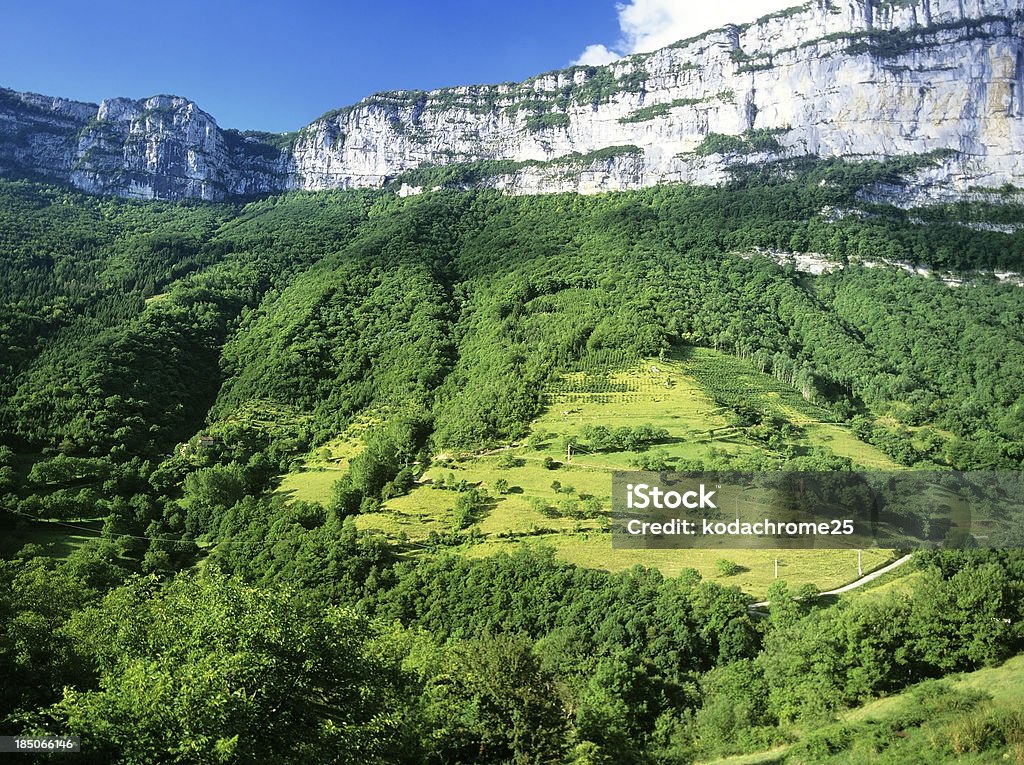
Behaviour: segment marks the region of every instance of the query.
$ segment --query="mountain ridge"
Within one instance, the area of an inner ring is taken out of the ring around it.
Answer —
[[[163,95],[141,99],[113,98],[94,104],[0,89],[0,173],[29,174],[66,181],[87,192],[142,198],[213,200],[250,197],[297,189],[380,187],[392,183],[410,194],[439,184],[423,168],[460,167],[472,170],[467,177],[449,174],[448,183],[491,186],[514,193],[622,190],[669,182],[722,184],[735,166],[796,157],[879,159],[917,154],[934,157],[898,194],[907,201],[950,201],[975,190],[1024,185],[1024,103],[1024,0],[852,0],[842,6],[829,0],[816,0],[740,25],[727,25],[650,53],[636,54],[602,67],[577,66],[542,74],[518,83],[382,92],[322,115],[295,133],[280,135],[221,129],[214,118],[186,97]]]

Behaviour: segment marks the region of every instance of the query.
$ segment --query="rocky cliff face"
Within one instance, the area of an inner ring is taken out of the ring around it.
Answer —
[[[0,172],[55,178],[67,181],[88,192],[134,197],[174,199],[193,198],[212,200],[235,196],[248,196],[280,190],[287,187],[286,159],[281,150],[230,131],[220,130],[214,119],[184,97],[158,96],[138,101],[120,98],[107,100],[98,105],[0,90]]]
[[[159,96],[141,101],[114,99],[95,105],[0,90],[0,170],[64,179],[87,191],[150,198],[226,198],[294,189],[374,187],[400,178],[406,194],[436,183],[440,173],[424,167],[451,166],[446,177],[523,193],[628,189],[664,182],[719,183],[732,165],[798,156],[872,158],[931,153],[935,161],[918,175],[909,191],[918,201],[960,197],[973,187],[1024,186],[1024,0],[816,0],[742,26],[727,27],[649,54],[636,55],[605,67],[574,67],[519,83],[378,94],[322,117],[292,136],[246,135],[219,129],[212,117],[184,98]]]

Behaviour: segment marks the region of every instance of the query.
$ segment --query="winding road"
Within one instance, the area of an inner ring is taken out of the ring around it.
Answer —
[[[818,593],[817,597],[842,594],[858,588],[872,581],[906,563],[912,558],[912,554],[906,554],[900,558],[876,570],[871,572],[852,582],[839,588]],[[771,603],[768,601],[763,601],[750,604],[747,609],[753,610],[765,608]]]

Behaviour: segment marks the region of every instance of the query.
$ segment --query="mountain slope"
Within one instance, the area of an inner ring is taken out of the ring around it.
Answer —
[[[356,191],[285,195],[244,206],[147,204],[94,198],[20,182],[0,182],[0,245],[5,250],[0,291],[0,426],[31,449],[62,448],[85,454],[120,452],[160,455],[200,428],[256,401],[270,400],[311,418],[305,427],[312,443],[332,437],[361,411],[431,411],[435,441],[443,448],[496,444],[523,436],[540,409],[543,384],[594,354],[615,351],[646,358],[682,345],[707,347],[742,356],[846,420],[859,412],[887,419],[857,423],[855,433],[908,466],[927,458],[964,467],[994,468],[1018,465],[1022,457],[1022,289],[979,275],[964,289],[883,267],[861,267],[857,259],[925,262],[953,268],[1022,268],[1024,236],[946,223],[917,223],[917,214],[877,207],[835,221],[823,210],[848,209],[860,185],[892,175],[888,167],[823,162],[789,179],[753,177],[721,188],[675,185],[611,195],[508,196],[488,190],[432,193],[404,199],[386,192]],[[851,261],[849,267],[813,278],[740,253],[798,247]],[[729,387],[737,376],[724,373],[713,384],[727,403],[750,403],[748,393]],[[1008,205],[999,210],[1021,218],[1021,207]],[[916,434],[927,423],[942,430]],[[747,411],[751,425],[764,418]]]
[[[380,93],[319,118],[293,135],[245,134],[219,128],[213,118],[187,99],[162,95],[143,100],[111,99],[97,105],[0,90],[0,172],[59,178],[90,192],[147,198],[224,199],[295,189],[378,187],[400,178],[408,191],[437,184],[437,174],[402,175],[421,167],[456,165],[459,171],[446,179],[461,185],[489,185],[519,193],[632,189],[664,182],[721,183],[730,167],[785,156],[875,158],[935,153],[942,160],[897,192],[931,200],[961,197],[971,189],[1024,184],[1024,159],[1017,149],[1024,138],[1024,1],[1015,0],[854,0],[844,5],[827,0],[816,0],[741,26],[727,26],[649,54],[635,55],[604,67],[574,67],[516,83]]]

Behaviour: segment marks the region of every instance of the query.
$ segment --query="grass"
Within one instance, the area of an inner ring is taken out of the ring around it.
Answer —
[[[608,536],[602,533],[585,531],[552,537],[543,536],[526,540],[489,540],[472,548],[469,554],[480,556],[504,550],[510,552],[516,544],[535,544],[541,541],[554,547],[559,558],[582,567],[619,571],[638,565],[659,569],[666,576],[673,577],[688,569],[696,569],[703,578],[739,587],[743,592],[762,598],[775,580],[774,563],[777,554],[779,561],[779,578],[792,586],[812,584],[822,590],[841,586],[857,578],[857,551],[843,550],[828,551],[816,550],[629,550],[612,549]],[[892,554],[887,550],[866,550],[863,556],[865,571],[877,568],[891,560]],[[724,558],[740,565],[739,573],[729,576],[719,574],[717,563]]]
[[[843,424],[830,422],[828,412],[804,400],[794,388],[756,370],[749,362],[708,349],[693,349],[676,357],[659,359],[616,358],[582,365],[578,371],[564,375],[546,391],[546,409],[532,424],[529,439],[487,452],[438,456],[410,494],[388,500],[379,512],[361,515],[356,522],[362,530],[379,532],[417,554],[434,532],[443,536],[454,531],[452,512],[458,493],[437,487],[439,483],[461,483],[486,489],[492,500],[474,523],[476,539],[463,545],[466,555],[483,556],[524,544],[550,544],[561,559],[580,566],[617,571],[640,565],[655,567],[670,577],[692,567],[704,577],[736,586],[761,598],[775,579],[775,558],[780,558],[779,578],[792,585],[812,584],[825,591],[856,579],[856,552],[825,550],[613,550],[607,530],[612,471],[635,469],[635,462],[655,451],[670,467],[689,461],[723,461],[763,452],[766,448],[729,423],[730,404],[744,401],[792,422],[799,428],[788,444],[797,455],[823,448],[865,467],[894,469],[898,467],[876,448],[858,440]],[[278,490],[297,500],[328,502],[332,485],[361,446],[361,434],[372,420],[366,419],[307,456],[302,467],[283,478]],[[649,450],[593,452],[580,445],[567,454],[566,438],[585,443],[583,432],[588,426],[633,427],[643,424],[667,430],[668,436]],[[865,550],[864,570],[876,569],[894,557],[888,550]],[[715,565],[724,557],[739,565],[738,573],[724,577]],[[584,502],[597,502],[601,511],[580,514]],[[502,478],[511,488],[500,496],[496,487]]]
[[[344,465],[336,467],[324,467],[317,469],[304,469],[288,474],[282,481],[278,488],[278,493],[285,495],[291,500],[297,500],[307,502],[320,502],[326,504],[330,497],[333,484],[345,473]]]
[[[849,747],[823,758],[805,759],[800,754],[801,739],[793,744],[764,751],[706,761],[701,765],[769,765],[773,763],[819,762],[840,765],[910,762],[981,764],[997,762],[1024,763],[1022,742],[1001,745],[997,742],[972,749],[966,740],[974,729],[992,729],[992,721],[1024,709],[1024,655],[1019,655],[998,666],[945,677],[940,684],[965,699],[980,696],[986,700],[959,709],[948,702],[928,712],[923,723],[912,725],[900,721],[921,713],[922,698],[936,698],[926,692],[931,680],[889,697],[877,699],[841,715],[839,721],[826,727],[847,726],[852,730],[852,742]],[[821,728],[803,731],[803,739],[814,737]],[[1024,738],[1024,731],[1015,728],[1012,734]]]
[[[1024,762],[1024,730],[1013,724],[1015,736],[1019,739],[1016,746],[999,744],[990,740],[987,746],[980,742],[964,743],[965,733],[969,736],[974,728],[991,728],[992,721],[1009,712],[1019,714],[1024,707],[1024,655],[1012,658],[999,666],[984,668],[973,672],[950,675],[942,679],[941,684],[966,698],[974,697],[985,699],[974,707],[934,720],[938,713],[929,714],[928,719],[919,728],[902,731],[899,741],[893,742],[889,758],[875,757],[863,758],[855,743],[849,752],[840,753],[834,761],[844,765],[856,761],[899,762],[900,745],[905,741],[907,751],[921,751],[927,761],[937,763],[957,763]],[[843,715],[842,721],[847,724],[859,724],[869,731],[883,727],[886,722],[917,711],[921,702],[915,694],[915,687],[896,695],[876,700]]]
[[[948,678],[958,688],[981,691],[989,694],[994,702],[1006,704],[1020,709],[1024,707],[1024,654],[1009,660],[999,667],[992,667]]]
[[[790,748],[789,746],[781,746],[768,751],[748,754],[730,756],[705,763],[701,763],[701,765],[775,765],[783,762],[783,758],[785,754]]]
[[[0,536],[0,559],[10,560],[27,544],[39,545],[45,549],[48,556],[55,558],[65,558],[88,542],[99,537],[103,524],[103,520],[74,520],[66,524],[56,521],[34,520],[19,522],[10,529],[5,529]]]
[[[904,468],[877,448],[858,439],[847,429],[834,424],[805,422],[802,426],[806,433],[808,441],[812,444],[825,447],[837,455],[850,458],[856,465],[866,468],[885,470],[900,470]]]
[[[914,568],[914,563],[910,562],[870,582],[854,591],[842,594],[840,598],[854,596],[879,598],[884,597],[894,592],[909,593],[923,577],[923,572]],[[864,573],[868,573],[866,567]]]
[[[276,491],[292,500],[308,502],[319,502],[325,505],[329,502],[333,485],[347,470],[349,462],[362,449],[362,435],[373,422],[371,418],[363,418],[353,423],[345,432],[313,451],[305,457],[300,468],[284,476]]]
[[[581,436],[586,425],[603,425],[611,428],[649,424],[669,431],[670,439],[656,448],[664,450],[670,460],[689,460],[706,458],[714,451],[737,455],[756,451],[757,447],[744,441],[725,419],[726,410],[714,402],[691,375],[688,364],[678,360],[646,360],[625,369],[589,374],[583,372],[567,375],[548,392],[546,412],[535,422],[534,433],[551,433],[541,454],[561,459],[560,436]],[[628,451],[594,454],[579,449],[573,464],[604,470],[614,469],[629,470],[641,453]]]
[[[692,375],[702,388],[724,401],[742,401],[782,417],[803,431],[802,438],[795,440],[798,445],[825,448],[837,455],[851,459],[855,465],[865,468],[889,470],[904,469],[879,449],[858,439],[847,426],[834,422],[827,411],[804,399],[797,390],[769,375],[760,373],[748,362],[726,354],[706,349],[693,348],[683,366],[684,373]]]

